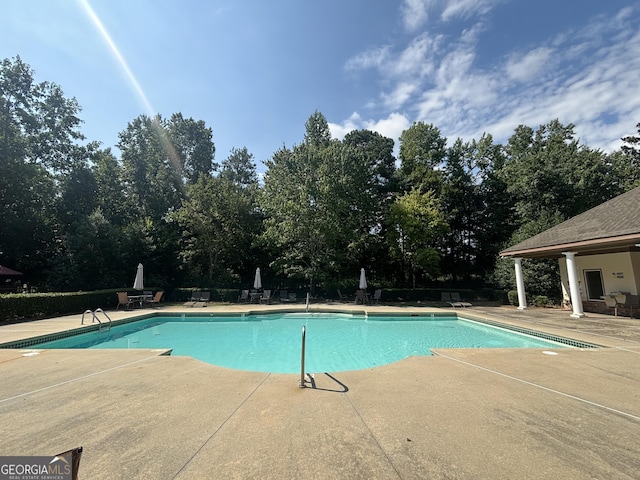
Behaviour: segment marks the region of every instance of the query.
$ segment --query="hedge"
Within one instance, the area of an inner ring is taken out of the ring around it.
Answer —
[[[117,292],[124,289],[110,290],[83,292],[8,294],[0,295],[0,322],[10,320],[28,318],[39,318],[71,314],[81,313],[87,310],[93,310],[100,308],[105,310],[116,308],[117,304]]]

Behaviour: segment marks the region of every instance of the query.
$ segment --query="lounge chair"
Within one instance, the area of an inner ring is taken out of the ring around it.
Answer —
[[[381,289],[377,289],[374,291],[373,300],[376,304],[379,304],[381,297],[382,290]]]
[[[459,293],[457,292],[451,292],[451,297],[452,301],[458,304],[459,306],[464,307],[472,307],[474,306],[470,303],[462,300]]]
[[[280,300],[281,302],[294,303],[297,301],[297,294],[295,293],[289,293],[289,292],[285,290],[280,292]]]
[[[454,301],[452,298],[452,294],[448,292],[442,292],[441,295],[441,302],[449,304],[452,308],[461,307],[463,306],[458,302]]]
[[[184,306],[188,306],[193,307],[196,303],[200,301],[200,299],[202,292],[200,291],[193,291],[192,294],[191,299],[183,304]]]
[[[199,301],[195,302],[196,303],[192,306],[195,307],[205,307],[209,301],[210,299],[210,292],[206,291],[208,292],[201,292]]]
[[[116,310],[118,310],[121,305],[124,305],[126,310],[129,310],[132,305],[133,305],[133,301],[128,296],[127,292],[117,292],[118,304]]]
[[[346,295],[343,295],[340,290],[337,290],[338,298],[341,302],[350,302],[350,297]]]
[[[242,290],[241,293],[242,294],[238,296],[238,303],[245,303],[249,301],[249,290]]]
[[[162,299],[164,292],[165,291],[157,291],[154,296],[150,303],[153,305],[156,305],[160,303]]]
[[[259,301],[261,303],[265,303],[270,304],[271,302],[271,290],[267,290],[265,289]]]

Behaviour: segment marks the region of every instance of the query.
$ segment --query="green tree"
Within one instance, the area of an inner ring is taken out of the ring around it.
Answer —
[[[96,149],[91,149],[90,156],[93,174],[97,185],[96,198],[97,206],[106,220],[111,224],[115,226],[122,227],[127,223],[129,216],[127,212],[128,207],[125,192],[125,187],[123,179],[123,174],[121,165],[110,149]]]
[[[492,135],[484,134],[479,141],[471,141],[471,156],[473,163],[473,183],[476,187],[478,205],[477,216],[474,227],[475,245],[475,263],[476,273],[486,280],[494,268],[499,251],[503,249],[513,233],[516,227],[513,213],[515,202],[512,195],[507,191],[507,186],[501,174],[505,161],[503,145],[493,143]]]
[[[58,217],[62,231],[65,231],[76,221],[91,214],[97,206],[97,192],[98,186],[93,172],[88,166],[80,164],[61,179],[59,187],[60,191],[60,195],[58,199]]]
[[[538,217],[542,211],[551,214],[559,213],[560,218],[565,219],[572,217],[607,200],[609,188],[606,182],[606,159],[603,153],[579,144],[575,136],[572,123],[564,127],[557,119],[548,124],[542,125],[535,131],[529,127],[518,126],[506,146],[507,160],[502,170],[502,174],[509,193],[514,196],[516,212],[523,223]]]
[[[471,145],[464,143],[458,138],[455,143],[449,148],[443,167],[443,181],[441,199],[442,207],[449,229],[441,241],[442,268],[455,281],[461,278],[469,279],[474,271],[474,266],[476,262],[476,249],[477,243],[476,234],[479,217],[480,203],[477,190],[472,173],[473,165]]]
[[[192,118],[184,118],[181,113],[174,113],[166,124],[168,142],[167,149],[169,153],[169,158],[173,157],[173,163],[179,165],[179,169],[186,182],[192,184],[196,182],[200,174],[210,175],[218,166],[214,163],[215,151],[215,146],[212,140],[212,132],[210,128],[206,127],[205,122],[201,120],[197,121]]]
[[[370,278],[383,278],[387,275],[391,276],[392,265],[389,259],[389,249],[386,241],[387,215],[395,193],[397,189],[397,182],[395,162],[393,151],[394,143],[392,139],[383,136],[378,133],[367,130],[356,130],[347,134],[342,143],[350,152],[361,157],[353,158],[353,162],[364,161],[364,174],[367,181],[365,187],[369,193],[367,198],[368,204],[358,217],[359,223],[349,244],[347,263],[343,265],[342,272],[358,272],[360,267],[365,267]]]
[[[121,248],[122,240],[122,235],[118,228],[109,223],[99,208],[89,214],[79,217],[69,227],[65,232],[59,254],[50,262],[47,286],[52,290],[59,291],[89,290],[119,286],[128,286],[127,268],[132,268],[123,261]]]
[[[632,157],[636,163],[636,166],[640,161],[640,122],[636,126],[639,135],[631,135],[623,137],[622,139],[625,144],[621,149],[624,153]]]
[[[158,115],[153,118],[141,115],[128,124],[127,128],[119,134],[120,140],[118,146],[121,152],[121,175],[126,203],[127,222],[123,231],[124,240],[123,256],[129,265],[146,264],[149,272],[149,284],[155,280],[156,285],[175,284],[178,278],[180,264],[179,251],[180,230],[178,224],[169,221],[170,214],[180,208],[185,194],[185,186],[182,178],[181,161],[171,143],[166,121]]]
[[[246,147],[238,149],[233,147],[228,158],[223,162],[220,177],[240,187],[256,189],[258,185],[258,181],[255,163],[253,159],[253,155],[249,153]]]
[[[273,266],[276,271],[290,277],[305,278],[313,290],[316,283],[335,276],[349,260],[349,253],[364,225],[375,225],[376,190],[371,173],[371,158],[364,149],[334,140],[327,141],[326,134],[315,136],[318,131],[324,132],[324,128],[317,128],[319,115],[315,113],[307,123],[308,130],[304,143],[291,149],[282,148],[266,163],[267,169],[264,180],[264,191],[261,204],[266,216],[264,241],[280,254]]]
[[[442,212],[439,200],[430,191],[422,193],[415,186],[412,190],[399,196],[391,206],[389,221],[392,226],[391,232],[396,254],[400,257],[403,267],[403,275],[406,281],[409,274],[412,287],[416,287],[417,274],[421,273],[427,278],[435,278],[440,272],[440,257],[436,248],[436,243],[448,229],[445,217]]]
[[[67,99],[59,86],[48,82],[36,83],[33,70],[17,56],[14,60],[4,59],[0,65],[0,169],[4,177],[0,189],[0,214],[3,224],[0,234],[0,251],[5,262],[26,273],[29,279],[38,283],[44,280],[44,267],[49,259],[56,255],[61,239],[61,233],[57,218],[56,199],[59,193],[58,184],[70,172],[83,167],[84,157],[75,142],[83,138],[78,128],[80,123],[78,116],[79,107],[75,99]]]
[[[238,284],[242,276],[251,266],[248,262],[247,253],[251,251],[254,236],[258,234],[259,224],[259,217],[249,196],[229,180],[221,177],[209,177],[202,175],[189,190],[189,198],[179,210],[172,216],[182,228],[180,257],[187,272],[187,279],[198,286],[206,286]]]
[[[614,152],[607,158],[613,175],[612,183],[617,186],[616,193],[611,195],[611,197],[625,192],[640,185],[640,122],[636,126],[639,135],[632,135],[622,138],[624,144],[619,152]]]
[[[129,212],[136,218],[143,218],[147,217],[154,221],[158,221],[172,210],[179,207],[182,196],[182,185],[180,167],[172,157],[173,153],[168,148],[168,135],[165,123],[160,115],[152,118],[145,115],[141,115],[128,124],[127,128],[118,135],[120,139],[117,145],[121,152],[121,157],[125,195],[129,202]]]
[[[417,122],[402,133],[400,139],[399,159],[401,163],[399,173],[408,188],[416,187],[425,192],[429,190],[439,194],[442,182],[442,177],[439,168],[446,158],[446,147],[447,139],[442,136],[439,129],[433,125]]]
[[[305,129],[304,142],[306,145],[321,149],[327,147],[331,141],[331,135],[327,120],[322,113],[315,111],[305,123]]]

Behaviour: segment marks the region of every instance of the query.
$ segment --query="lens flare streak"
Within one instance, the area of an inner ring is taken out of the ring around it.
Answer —
[[[139,99],[142,103],[148,115],[152,118],[155,112],[139,83],[114,41],[98,16],[90,5],[88,0],[77,0],[98,31],[112,53],[120,67],[124,72]]]

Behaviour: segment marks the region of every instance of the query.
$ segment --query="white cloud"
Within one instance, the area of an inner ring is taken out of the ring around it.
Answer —
[[[436,55],[443,37],[439,36],[431,37],[425,33],[413,39],[409,45],[398,55],[396,59],[390,61],[389,68],[387,73],[396,77],[402,77],[410,75],[415,75],[422,76],[433,72],[434,68],[433,60]]]
[[[411,97],[411,96],[415,91],[418,86],[414,83],[399,83],[392,92],[388,94],[384,93],[382,95],[383,101],[386,106],[391,109],[397,109],[403,106]]]
[[[528,52],[523,55],[519,54],[514,54],[510,56],[505,67],[506,72],[509,78],[521,82],[526,82],[538,76],[548,63],[553,51],[550,47],[540,47]]]
[[[401,10],[401,18],[406,31],[410,32],[414,32],[425,25],[429,20],[431,13],[437,9],[441,12],[439,16],[442,21],[449,22],[460,18],[464,19],[485,14],[489,12],[494,6],[508,0],[404,0]]]
[[[394,139],[397,146],[397,141],[403,131],[407,129],[412,124],[405,115],[395,112],[393,112],[386,118],[374,121],[375,120],[370,120],[365,123],[367,129],[372,131],[377,132],[386,137]]]
[[[496,5],[504,1],[505,0],[449,0],[445,2],[445,6],[441,18],[445,21],[450,21],[457,18],[468,18],[475,15],[483,15],[487,13]]]
[[[428,19],[428,8],[434,2],[430,0],[405,0],[401,8],[401,13],[404,26],[407,31],[412,32],[422,26]]]
[[[348,60],[345,66],[345,70],[362,70],[372,68],[377,68],[384,64],[389,57],[389,46],[383,46],[378,48],[369,50],[355,56]]]

